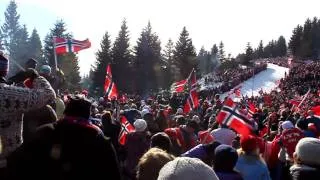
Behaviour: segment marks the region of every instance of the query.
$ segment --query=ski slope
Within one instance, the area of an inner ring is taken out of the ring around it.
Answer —
[[[280,80],[280,79],[285,77],[285,72],[289,73],[289,68],[287,68],[272,64],[269,63],[266,70],[263,71],[259,73],[258,74],[237,86],[237,87],[241,87],[240,90],[242,95],[251,97],[249,96],[255,95],[253,96],[258,96],[261,89],[265,92],[269,93],[277,87],[277,85],[276,81]],[[233,89],[221,95],[222,99],[232,92],[233,92]],[[237,100],[237,99],[234,94],[235,93],[232,93],[231,98],[235,100]]]

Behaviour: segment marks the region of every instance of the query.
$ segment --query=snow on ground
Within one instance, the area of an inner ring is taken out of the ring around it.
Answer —
[[[242,96],[249,96],[249,97],[253,94],[254,96],[258,96],[261,89],[265,92],[269,93],[277,87],[277,85],[276,81],[279,80],[285,76],[285,72],[289,73],[289,69],[287,68],[272,64],[269,63],[267,69],[259,73],[252,78],[251,78],[237,86],[238,87],[242,87],[240,88]],[[222,93],[221,98],[223,98],[227,96],[229,92],[227,92],[223,94]],[[234,94],[230,97],[236,100],[238,98],[234,98]],[[232,91],[233,93],[233,88],[230,92]]]

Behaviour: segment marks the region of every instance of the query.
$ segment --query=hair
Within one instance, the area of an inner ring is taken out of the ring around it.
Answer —
[[[137,166],[137,180],[156,180],[158,177],[160,171],[163,166],[170,161],[174,160],[174,156],[160,149],[156,148],[151,148],[141,157]]]
[[[161,132],[154,134],[151,138],[151,142],[150,144],[151,148],[156,147],[161,149],[167,152],[170,152],[172,145],[171,141],[169,136],[163,132]]]

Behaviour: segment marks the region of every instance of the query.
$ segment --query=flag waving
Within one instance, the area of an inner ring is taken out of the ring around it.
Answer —
[[[75,53],[80,51],[91,47],[91,43],[88,39],[81,41],[73,39],[61,38],[55,37],[53,38],[55,50],[56,54],[61,54],[70,53],[74,52]]]
[[[118,92],[115,84],[112,79],[111,67],[110,64],[107,67],[106,71],[106,75],[104,87],[105,96],[110,100],[113,98],[118,98]]]
[[[221,110],[218,114],[216,118],[218,123],[221,124],[225,125],[233,129],[238,133],[244,136],[250,135],[252,131],[255,127],[255,123],[253,120],[249,120],[249,118],[241,112],[239,111],[238,106],[237,104],[233,102],[229,97],[225,102],[224,105]]]
[[[135,130],[134,126],[131,125],[128,121],[125,116],[121,116],[120,121],[121,126],[121,130],[119,136],[119,144],[124,145],[126,141],[126,137],[130,132],[134,132]]]
[[[187,96],[185,104],[183,109],[185,113],[189,113],[192,109],[196,109],[199,105],[198,94],[196,90],[197,90],[197,86],[196,75],[194,70],[193,69],[189,76],[184,85],[184,90],[187,91],[188,91],[188,96]]]

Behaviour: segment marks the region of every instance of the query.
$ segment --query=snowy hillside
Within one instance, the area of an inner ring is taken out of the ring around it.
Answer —
[[[286,71],[288,75],[289,69],[287,68],[272,64],[268,64],[267,70],[263,71],[239,85],[241,92],[242,95],[247,96],[245,95],[251,96],[252,94],[255,96],[259,95],[259,91],[262,89],[265,92],[269,92],[277,87],[277,86],[276,82],[285,76]],[[226,97],[229,92],[225,92],[221,97],[222,98]],[[232,98],[235,98],[233,93]]]

